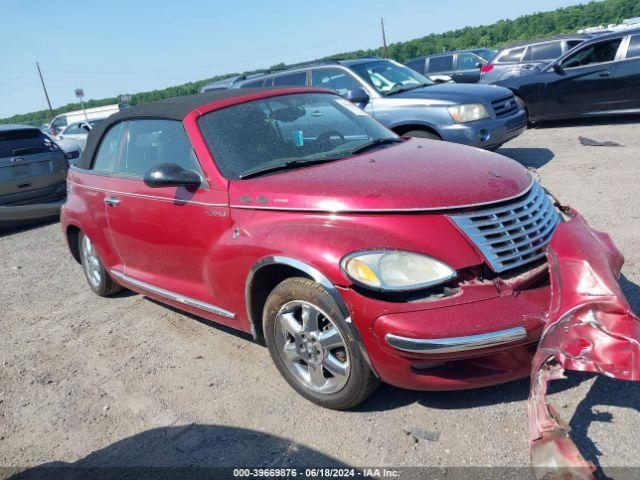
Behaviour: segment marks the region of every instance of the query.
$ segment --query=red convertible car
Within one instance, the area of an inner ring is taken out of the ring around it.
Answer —
[[[622,367],[632,357],[613,350],[597,350],[602,325],[626,325],[614,342],[638,329],[616,280],[623,261],[607,235],[591,230],[575,211],[557,204],[522,165],[494,153],[444,142],[400,138],[340,96],[315,88],[225,90],[130,108],[108,118],[90,133],[83,158],[68,174],[68,199],[62,211],[62,229],[74,258],[82,264],[90,287],[104,297],[125,287],[178,308],[246,332],[265,342],[277,368],[294,389],[310,400],[330,408],[349,408],[364,400],[381,381],[403,388],[426,390],[464,389],[490,385],[528,376],[542,332],[568,319],[594,330],[575,336],[560,328],[547,337],[534,376],[570,359],[585,359],[585,370],[598,371],[600,362]],[[538,383],[537,397],[544,406],[544,383]],[[542,435],[550,420],[536,430]],[[606,297],[606,308],[596,301]]]

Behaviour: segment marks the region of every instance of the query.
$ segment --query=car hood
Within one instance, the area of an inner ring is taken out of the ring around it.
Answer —
[[[407,91],[392,95],[384,98],[395,99],[414,99],[437,100],[449,101],[455,104],[462,103],[485,103],[494,101],[512,95],[511,91],[505,88],[493,85],[466,84],[446,83],[439,84]]]
[[[400,144],[386,147],[343,160],[271,174],[256,178],[230,182],[230,202],[233,207],[267,209],[336,212],[363,211],[404,211],[439,210],[473,206],[505,200],[522,194],[532,183],[532,176],[524,167],[509,158],[483,150],[435,140],[411,139]]]

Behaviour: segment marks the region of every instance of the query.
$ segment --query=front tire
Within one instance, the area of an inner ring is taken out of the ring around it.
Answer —
[[[124,289],[111,279],[99,258],[93,244],[89,238],[84,232],[80,232],[78,236],[80,256],[81,262],[85,276],[90,287],[97,295],[105,297],[112,295]]]
[[[296,277],[284,280],[269,295],[263,311],[263,324],[265,340],[273,361],[283,377],[297,392],[309,400],[323,407],[340,410],[351,408],[363,402],[380,383],[369,367],[354,339],[349,334],[349,328],[335,301],[322,286],[310,279]]]

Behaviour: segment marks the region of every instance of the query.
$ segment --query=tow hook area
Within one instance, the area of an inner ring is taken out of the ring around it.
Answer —
[[[594,479],[595,466],[583,458],[578,448],[569,435],[569,427],[560,419],[556,410],[547,403],[546,394],[549,381],[565,378],[563,374],[565,370],[592,372],[623,380],[640,381],[640,320],[632,311],[617,281],[624,259],[607,235],[590,229],[584,219],[572,210],[572,219],[559,225],[549,246],[548,254],[551,278],[552,300],[548,318],[534,359],[528,408],[531,457],[535,477],[539,479],[588,480]]]

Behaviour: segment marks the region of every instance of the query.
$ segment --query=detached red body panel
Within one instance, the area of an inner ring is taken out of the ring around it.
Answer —
[[[563,378],[563,370],[592,372],[623,380],[640,381],[640,320],[632,311],[617,281],[623,262],[623,257],[606,234],[591,230],[582,217],[573,212],[574,218],[558,226],[550,245],[549,260],[551,271],[552,301],[548,319],[534,359],[529,404],[531,454],[534,468],[537,478],[565,478],[592,479],[593,466],[583,458],[568,434],[568,428],[559,418],[556,411],[545,401],[548,381]]]

